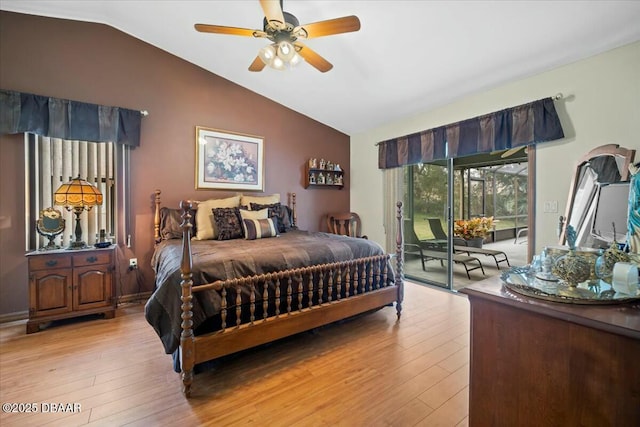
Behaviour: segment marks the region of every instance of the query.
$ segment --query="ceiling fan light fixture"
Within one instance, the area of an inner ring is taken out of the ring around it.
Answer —
[[[298,64],[302,61],[302,57],[296,52],[295,53],[289,62],[289,63],[292,67],[297,65]]]
[[[277,56],[279,57],[286,63],[290,62],[296,55],[296,51],[293,45],[288,41],[279,41],[277,49]]]
[[[280,57],[276,56],[277,57],[274,57],[272,61],[269,65],[273,68],[277,70],[283,70],[286,68],[286,64]]]
[[[260,49],[259,54],[259,56],[263,62],[267,65],[272,66],[273,61],[276,57],[276,50],[274,46],[273,45],[269,45]]]

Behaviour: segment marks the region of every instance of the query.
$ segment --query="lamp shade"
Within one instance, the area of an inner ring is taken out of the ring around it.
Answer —
[[[82,179],[78,176],[67,183],[61,185],[54,193],[54,204],[66,207],[68,209],[72,208],[77,209],[84,209],[89,210],[94,206],[103,204],[103,196],[99,189],[88,182]]]
[[[286,63],[290,62],[296,54],[296,51],[294,47],[290,42],[286,41],[282,41],[278,43],[277,51],[277,55]]]
[[[276,49],[273,45],[269,45],[264,47],[259,51],[259,56],[263,62],[267,65],[271,66],[271,64],[276,55]]]

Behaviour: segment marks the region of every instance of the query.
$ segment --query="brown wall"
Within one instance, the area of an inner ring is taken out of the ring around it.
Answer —
[[[348,136],[108,26],[5,12],[0,12],[0,88],[98,104],[144,110],[151,114],[142,121],[141,146],[132,152],[131,248],[120,248],[122,283],[117,284],[119,294],[137,293],[135,278],[127,275],[128,258],[137,257],[145,278],[144,291],[153,289],[153,273],[149,266],[153,248],[153,221],[152,196],[155,189],[161,189],[164,205],[177,207],[179,200],[189,198],[201,200],[230,195],[226,192],[195,190],[194,174],[195,154],[195,126],[203,126],[265,137],[265,194],[280,193],[284,201],[291,192],[297,193],[298,224],[302,229],[319,230],[323,213],[349,209],[349,171],[347,167],[344,190],[303,189],[303,166],[309,157],[326,158],[345,166],[350,164]],[[0,315],[27,311],[27,272],[24,247],[24,152],[21,134],[0,136],[0,216],[10,217],[11,228],[0,230]]]

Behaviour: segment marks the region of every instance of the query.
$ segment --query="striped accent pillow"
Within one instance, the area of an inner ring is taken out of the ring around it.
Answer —
[[[252,240],[271,237],[275,237],[279,235],[276,224],[274,222],[270,217],[266,219],[244,219],[243,223],[245,235],[245,239]]]

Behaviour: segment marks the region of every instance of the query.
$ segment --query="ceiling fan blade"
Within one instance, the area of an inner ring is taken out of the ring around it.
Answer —
[[[308,63],[323,73],[328,71],[332,69],[333,65],[326,60],[321,56],[311,49],[302,43],[296,42],[294,44],[299,55],[303,57]]]
[[[280,2],[279,0],[260,0],[260,3],[265,15],[267,20],[274,28],[279,29],[285,29],[285,20]]]
[[[256,57],[249,67],[249,71],[256,72],[262,71],[266,65],[259,56],[256,56]]]
[[[507,150],[503,153],[502,153],[500,157],[502,158],[506,158],[511,156],[515,154],[522,149],[526,147],[527,146],[518,146],[520,147],[515,147]]]
[[[300,37],[309,38],[313,38],[337,34],[358,31],[360,28],[360,22],[358,17],[352,15],[339,18],[321,21],[303,25],[294,29],[293,33]]]
[[[197,31],[202,32],[219,34],[234,35],[240,36],[259,37],[255,34],[263,33],[260,31],[251,29],[235,27],[221,26],[217,25],[201,24],[195,24],[194,26]]]

